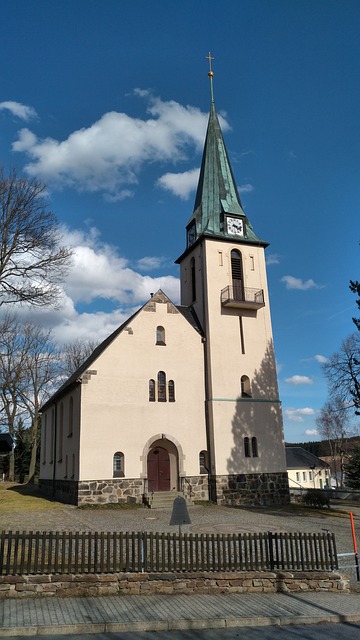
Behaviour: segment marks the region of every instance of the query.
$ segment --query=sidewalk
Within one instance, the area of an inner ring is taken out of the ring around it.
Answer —
[[[17,635],[42,636],[53,634],[122,632],[127,631],[161,631],[278,625],[348,622],[360,622],[360,593],[339,593],[247,594],[193,595],[116,596],[81,598],[68,598],[44,597],[36,599],[8,599],[0,601],[0,637],[8,637]]]

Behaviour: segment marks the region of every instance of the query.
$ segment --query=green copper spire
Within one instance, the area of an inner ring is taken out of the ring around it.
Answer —
[[[219,237],[229,237],[227,230],[227,216],[233,216],[240,219],[244,233],[242,240],[262,242],[254,233],[243,209],[226,148],[215,107],[213,88],[213,72],[211,66],[212,57],[209,52],[208,58],[210,67],[208,75],[210,79],[211,105],[207,131],[198,185],[193,213],[188,224],[188,228],[196,220],[196,236],[204,235],[213,235]]]

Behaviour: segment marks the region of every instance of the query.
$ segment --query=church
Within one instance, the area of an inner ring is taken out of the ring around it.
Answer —
[[[186,247],[176,262],[180,266],[181,305],[174,304],[162,290],[150,293],[146,303],[97,347],[83,364],[42,407],[40,467],[40,487],[44,493],[60,501],[76,505],[127,502],[143,503],[150,507],[160,506],[180,495],[188,501],[211,501],[224,505],[262,505],[287,503],[289,499],[281,409],[276,373],[265,259],[266,242],[257,236],[242,206],[215,107],[210,68],[211,106],[194,209],[186,227]]]

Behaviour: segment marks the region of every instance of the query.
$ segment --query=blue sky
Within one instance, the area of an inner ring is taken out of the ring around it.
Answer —
[[[65,284],[61,310],[36,313],[36,320],[51,328],[60,343],[76,337],[102,339],[160,287],[177,303],[178,299],[178,267],[173,263],[185,248],[185,225],[193,210],[197,170],[200,163],[210,101],[206,54],[212,51],[216,108],[222,119],[223,132],[245,210],[258,236],[271,243],[267,250],[272,319],[286,437],[289,442],[317,439],[315,417],[328,396],[320,362],[331,355],[355,328],[350,318],[356,314],[355,296],[348,290],[349,279],[359,279],[360,122],[360,3],[356,0],[183,0],[2,0],[0,10],[0,163],[47,182],[49,204],[63,225],[64,239],[74,247],[75,262]]]

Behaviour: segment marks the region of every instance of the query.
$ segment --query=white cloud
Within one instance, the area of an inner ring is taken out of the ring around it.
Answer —
[[[313,288],[321,288],[319,284],[318,286],[311,278],[304,282],[302,280],[289,275],[286,275],[281,278],[281,282],[285,282],[287,290],[288,289],[307,290]]]
[[[116,248],[102,241],[98,230],[93,227],[87,231],[63,229],[62,232],[64,244],[73,248],[73,261],[65,281],[60,309],[31,309],[24,307],[20,311],[23,318],[39,323],[47,329],[51,329],[58,343],[68,342],[76,338],[90,339],[99,342],[111,333],[150,298],[150,294],[161,288],[176,305],[180,301],[180,281],[173,276],[165,275],[155,278],[131,268],[127,259],[119,255]],[[160,266],[163,259],[144,257],[139,263],[154,268],[156,263]]]
[[[300,423],[304,422],[304,416],[312,416],[316,413],[314,409],[307,407],[304,408],[296,409],[291,408],[285,409],[284,413],[288,420],[293,422]]]
[[[318,436],[319,434],[318,430],[314,429],[308,429],[304,432],[306,436],[314,437],[312,436]]]
[[[269,254],[265,256],[266,262],[266,263],[268,266],[281,263],[280,262],[280,258],[278,254]]]
[[[318,362],[322,364],[326,363],[330,360],[328,358],[322,355],[318,354],[314,356],[314,359]]]
[[[34,108],[20,103],[15,101],[4,101],[0,103],[0,110],[7,110],[13,115],[23,120],[27,121],[38,116]]]
[[[143,275],[130,268],[127,259],[118,255],[117,248],[102,242],[96,229],[91,229],[87,234],[79,231],[72,232],[65,230],[64,235],[64,243],[73,248],[73,263],[65,282],[65,294],[71,298],[75,305],[80,302],[89,304],[97,299],[104,299],[128,305],[141,303],[150,297],[150,293],[162,288],[175,303],[179,301],[179,280],[172,276],[151,277],[147,275]]]
[[[153,270],[158,269],[161,267],[165,260],[161,257],[149,256],[145,256],[136,262],[136,266],[139,270],[144,271],[149,271]]]
[[[41,139],[26,127],[19,131],[18,136],[12,147],[14,151],[25,153],[30,159],[24,170],[30,175],[37,177],[58,188],[66,186],[82,191],[101,192],[110,200],[117,200],[132,196],[142,167],[146,162],[150,164],[168,162],[175,163],[186,160],[189,151],[200,150],[203,145],[208,116],[192,106],[184,106],[174,101],[163,101],[159,98],[153,97],[146,91],[137,90],[136,94],[147,100],[148,119],[134,118],[124,113],[108,112],[90,126],[73,132],[65,140],[59,140],[49,137]],[[185,197],[186,188],[185,184],[189,181],[189,176],[176,194]],[[163,183],[164,188],[169,188],[170,178],[166,178]],[[224,129],[228,128],[226,121],[222,119],[222,125]],[[176,188],[175,182],[172,187],[173,192]]]
[[[251,193],[254,189],[253,185],[249,184],[251,183],[248,183],[238,186],[238,189],[240,194],[247,193]]]
[[[182,199],[187,200],[192,192],[196,189],[199,177],[200,168],[194,168],[194,169],[181,173],[167,173],[159,178],[156,184],[163,189],[169,191]]]
[[[296,375],[294,375],[290,378],[285,379],[285,382],[291,384],[296,385],[309,384],[313,384],[313,380],[310,377],[306,376]]]

